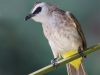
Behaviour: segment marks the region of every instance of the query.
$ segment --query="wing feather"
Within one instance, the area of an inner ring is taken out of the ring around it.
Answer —
[[[72,21],[75,26],[75,27],[77,30],[79,34],[82,39],[83,46],[83,50],[87,48],[87,45],[85,37],[82,30],[80,25],[78,21],[72,13],[68,12],[66,12],[67,15]]]

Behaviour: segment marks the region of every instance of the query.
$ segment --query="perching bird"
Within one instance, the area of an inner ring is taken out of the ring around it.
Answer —
[[[44,2],[36,2],[29,15],[27,16],[26,16],[25,20],[27,20],[31,18],[32,19],[38,22],[41,22],[42,23],[43,31],[45,36],[48,40],[49,44],[50,45],[54,56],[54,60],[52,62],[53,65],[55,65],[55,60],[59,59],[62,55],[63,58],[66,58],[76,53],[80,53],[78,54],[82,55],[82,50],[86,49],[87,48],[87,44],[83,33],[80,25],[76,18],[75,19],[74,15],[67,11],[62,10],[57,7],[56,5]],[[87,75],[87,74],[83,66],[82,61],[82,57],[79,58],[67,64],[67,67],[68,75]]]

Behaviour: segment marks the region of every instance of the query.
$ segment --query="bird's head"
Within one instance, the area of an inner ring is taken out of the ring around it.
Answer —
[[[51,11],[55,9],[56,7],[56,6],[48,3],[42,2],[36,2],[34,5],[34,6],[31,11],[30,14],[25,17],[25,20],[27,20],[31,18],[32,19],[38,22],[44,22],[47,18],[50,12]]]

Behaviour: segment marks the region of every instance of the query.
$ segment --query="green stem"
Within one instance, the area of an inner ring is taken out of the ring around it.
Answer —
[[[59,67],[74,60],[80,57],[82,57],[77,53],[65,59],[63,59],[57,62],[57,63],[59,66],[57,67]],[[28,75],[42,75],[50,71],[56,69],[51,65],[49,65],[45,67],[30,74]],[[96,45],[91,47],[86,49],[86,50],[83,51],[84,56],[85,55],[89,55],[88,54],[93,52],[99,49],[100,49],[100,44],[98,44]]]

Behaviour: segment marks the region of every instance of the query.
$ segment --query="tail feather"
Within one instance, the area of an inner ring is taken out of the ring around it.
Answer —
[[[67,69],[68,75],[87,75],[87,74],[84,67],[82,63],[80,65],[79,70],[76,70],[69,62],[67,65]]]

